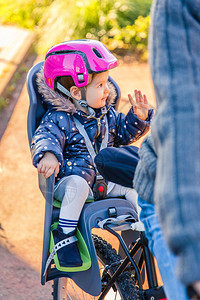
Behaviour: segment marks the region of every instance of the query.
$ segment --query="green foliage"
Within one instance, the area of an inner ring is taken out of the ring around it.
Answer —
[[[138,55],[141,59],[145,60],[147,59],[147,55],[148,31],[150,22],[150,18],[149,16],[145,17],[139,16],[135,21],[133,25],[127,25],[126,27],[122,28],[116,28],[112,29],[102,38],[102,42],[106,44],[110,50],[115,52],[119,54],[122,54],[126,52],[131,53]]]
[[[15,23],[26,28],[34,28],[38,35],[37,52],[44,53],[53,45],[61,42],[65,40],[85,38],[97,39],[106,44],[110,50],[123,55],[127,51],[138,54],[144,58],[147,52],[147,39],[149,24],[149,13],[152,0],[71,0],[28,0],[24,2],[24,0],[6,0],[0,0],[0,21],[3,22]]]
[[[141,16],[145,17],[149,15],[152,0],[124,0],[126,1],[122,1],[122,3],[119,8],[117,12],[117,20],[120,28],[126,27],[128,25],[133,25],[134,21],[139,17],[137,16]]]
[[[0,112],[9,104],[9,100],[8,99],[4,97],[0,97]]]
[[[73,1],[65,0],[55,0],[52,4],[47,10],[42,19],[39,25],[42,30],[40,34],[41,37],[39,45],[39,49],[43,52],[53,44],[60,42],[64,40],[84,38],[91,38],[98,39],[114,26],[115,26],[117,16],[116,15],[116,10],[115,6],[119,3],[114,0],[81,0],[83,1],[77,0]]]
[[[38,51],[43,53],[46,52],[49,47],[64,40],[84,38],[97,39],[101,41],[107,45],[109,49],[118,53],[122,54],[126,51],[136,52],[141,57],[146,58],[147,48],[147,39],[149,24],[149,13],[152,0],[97,0],[77,0],[73,1],[65,0],[55,0],[52,4],[46,11],[39,25],[41,30],[40,37],[41,37],[38,46]],[[141,13],[144,17],[139,17]]]
[[[21,0],[0,0],[0,22],[3,24],[16,24],[22,27],[29,29],[34,29],[35,27],[39,22],[47,6],[48,6],[54,1],[52,0],[25,0],[27,1]]]
[[[13,92],[17,86],[18,83],[20,79],[25,72],[26,75],[29,69],[24,65],[22,65],[17,72],[15,72],[14,76],[9,84],[6,89],[4,95],[4,97],[0,97],[0,112],[8,105],[9,105],[11,97]],[[7,71],[6,69],[5,72]]]

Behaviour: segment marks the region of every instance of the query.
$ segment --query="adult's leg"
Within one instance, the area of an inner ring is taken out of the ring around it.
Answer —
[[[200,0],[155,0],[152,9],[150,43],[150,63],[155,91],[158,110],[152,123],[151,132],[157,155],[157,168],[154,195],[155,205],[164,236],[170,248],[177,256],[177,275],[186,286],[195,281],[200,281],[200,220],[199,216],[200,210],[200,190],[199,186],[200,170],[200,129],[199,125],[200,115],[200,102],[199,95],[200,73],[199,45],[200,35]]]
[[[187,296],[186,289],[183,285],[177,278],[175,274],[175,268],[177,261],[176,257],[172,253],[169,249],[167,244],[163,237],[160,227],[160,225],[155,212],[154,205],[145,201],[139,197],[138,199],[138,203],[141,208],[140,219],[144,224],[146,236],[148,240],[149,249],[155,257],[157,261],[158,266],[164,285],[164,289],[168,300],[172,300],[177,299],[186,300],[190,299]]]

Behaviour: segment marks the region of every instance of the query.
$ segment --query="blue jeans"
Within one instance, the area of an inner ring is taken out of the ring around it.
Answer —
[[[165,238],[170,248],[177,256],[176,275],[186,286],[200,279],[200,197],[199,179],[200,175],[200,95],[199,91],[200,81],[200,0],[155,0],[152,12],[152,23],[150,38],[150,63],[157,103],[157,114],[152,122],[151,132],[153,141],[156,148],[157,160],[156,176],[154,190],[154,202],[158,210],[159,218]]]
[[[146,138],[139,151],[140,160],[136,169],[134,180],[134,188],[143,199],[155,204],[164,236],[171,250],[177,256],[176,271],[177,277],[187,286],[196,281],[200,280],[200,190],[199,186],[200,170],[200,95],[199,91],[200,81],[200,61],[199,56],[200,26],[200,0],[154,0],[151,12],[151,26],[149,38],[149,47],[150,51],[149,60],[157,104],[157,112],[152,122],[151,135]]]
[[[163,237],[159,223],[157,217],[155,213],[154,205],[145,201],[139,197],[138,199],[138,203],[141,208],[140,219],[143,223],[145,227],[145,232],[149,242],[149,248],[155,257],[157,261],[158,267],[163,281],[165,293],[166,293],[167,300],[189,300],[185,288],[182,284],[177,278],[175,274],[176,257],[171,253]]]

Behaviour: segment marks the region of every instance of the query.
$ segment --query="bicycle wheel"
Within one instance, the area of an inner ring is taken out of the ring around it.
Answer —
[[[113,247],[100,237],[96,235],[93,235],[93,240],[98,258],[101,277],[102,283],[102,289],[109,280],[109,278],[115,271],[121,259],[120,255],[117,254],[115,249],[111,248]],[[106,296],[104,300],[139,300],[138,289],[135,285],[134,279],[131,276],[131,272],[124,271],[119,277],[113,288],[112,287]],[[67,278],[61,278],[54,280],[53,291],[53,300],[70,300],[83,299],[87,300],[91,299],[96,300],[99,296],[95,297],[90,295],[86,293],[77,286],[71,279]]]

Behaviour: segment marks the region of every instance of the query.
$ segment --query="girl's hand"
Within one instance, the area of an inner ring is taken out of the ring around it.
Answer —
[[[37,166],[38,172],[39,173],[40,173],[46,178],[50,177],[53,173],[54,171],[56,177],[59,171],[59,164],[58,160],[55,155],[50,152],[46,152],[42,158],[39,162]]]
[[[138,118],[142,120],[146,120],[148,116],[148,112],[149,108],[148,102],[146,96],[147,95],[142,95],[141,91],[136,90],[134,91],[135,95],[135,97],[136,103],[133,98],[129,93],[128,97],[130,102],[133,107],[134,114],[135,113],[138,117]]]

